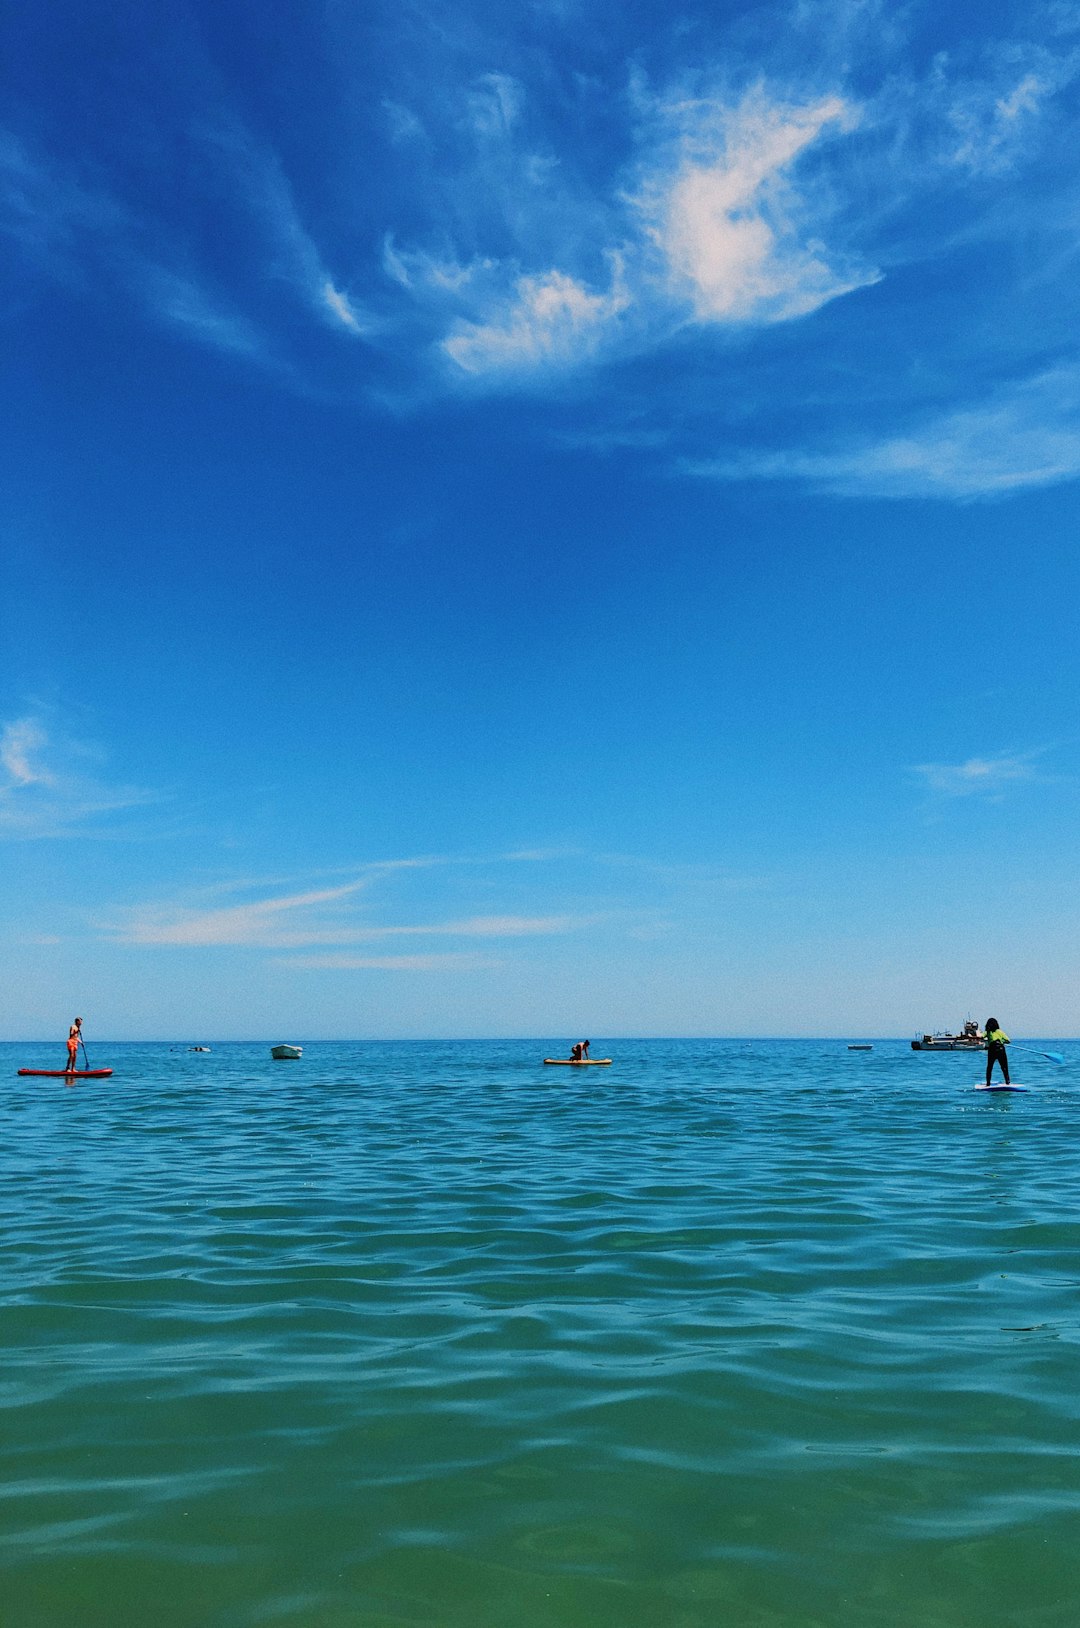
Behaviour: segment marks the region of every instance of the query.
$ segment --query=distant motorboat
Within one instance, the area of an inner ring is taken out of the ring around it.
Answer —
[[[201,1046],[193,1046],[189,1048],[189,1052],[207,1053],[211,1051],[211,1047],[199,1045]]]
[[[967,1019],[959,1033],[945,1032],[924,1033],[911,1041],[911,1048],[916,1051],[925,1050],[986,1050],[985,1036],[974,1020]]]
[[[302,1057],[302,1046],[280,1044],[272,1047],[271,1052],[272,1058],[279,1060],[294,1060]]]
[[[849,1044],[846,1048],[850,1051],[873,1051],[873,1046],[869,1044]]]

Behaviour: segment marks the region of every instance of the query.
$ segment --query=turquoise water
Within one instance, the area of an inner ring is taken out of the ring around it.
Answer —
[[[53,1066],[63,1047],[2,1046],[3,1373],[0,1377],[0,1617],[14,1628],[248,1628],[451,1628],[707,1628],[980,1628],[1000,1624],[1071,1628],[1080,1618],[1080,1150],[1080,1045],[1057,1042],[1064,1068],[1014,1053],[1013,1074],[1040,1089],[1010,1098],[973,1093],[982,1058],[918,1055],[897,1041],[852,1054],[842,1042],[593,1042],[612,1069],[543,1069],[539,1042],[308,1045],[300,1062],[272,1063],[267,1045],[216,1045],[209,1056],[157,1045],[91,1045],[114,1079],[74,1084],[16,1079],[16,1066]]]

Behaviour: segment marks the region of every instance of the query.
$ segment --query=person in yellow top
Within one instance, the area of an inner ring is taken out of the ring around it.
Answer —
[[[986,1086],[990,1085],[995,1062],[999,1063],[1005,1084],[1010,1084],[1009,1068],[1006,1047],[1010,1042],[1008,1037],[1000,1028],[997,1018],[990,1017],[985,1022],[985,1034],[987,1049]]]

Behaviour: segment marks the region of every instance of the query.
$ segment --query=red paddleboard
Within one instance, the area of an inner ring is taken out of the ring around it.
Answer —
[[[113,1069],[73,1070],[38,1070],[25,1068],[17,1070],[20,1076],[44,1077],[70,1079],[85,1078],[104,1078],[112,1075]]]

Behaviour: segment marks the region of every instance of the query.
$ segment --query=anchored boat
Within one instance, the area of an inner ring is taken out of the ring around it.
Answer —
[[[302,1047],[288,1044],[280,1044],[272,1047],[271,1052],[272,1058],[279,1060],[294,1060],[302,1057]]]
[[[943,1032],[925,1033],[911,1041],[911,1049],[916,1050],[986,1050],[985,1036],[974,1020],[965,1020],[960,1033]]]

